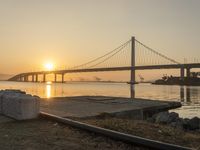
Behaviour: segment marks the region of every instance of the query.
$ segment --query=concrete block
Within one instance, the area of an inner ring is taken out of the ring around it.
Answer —
[[[2,99],[3,101],[2,97],[3,99],[3,94],[4,94],[1,90],[0,92],[0,114],[2,114]]]
[[[3,96],[8,94],[12,94],[16,93],[14,94],[18,93],[22,94],[26,94],[26,92],[19,90],[11,89],[8,89],[4,90],[0,90],[0,114],[4,113],[2,112],[3,106],[2,107],[3,103],[2,105],[3,101]]]
[[[40,105],[40,101],[38,97],[33,96],[24,94],[19,92],[7,92],[9,93],[3,94],[2,99],[2,110],[1,110],[4,115],[8,116],[17,120],[21,120],[32,119],[38,117]]]
[[[27,94],[25,93],[27,92],[16,89],[6,89],[2,91],[5,93],[14,93]]]

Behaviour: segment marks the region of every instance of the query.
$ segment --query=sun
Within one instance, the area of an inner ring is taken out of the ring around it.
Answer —
[[[54,70],[54,64],[51,62],[49,62],[44,65],[45,70],[50,71]]]

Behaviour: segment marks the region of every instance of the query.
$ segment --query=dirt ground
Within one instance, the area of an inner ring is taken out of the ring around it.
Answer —
[[[91,150],[95,149],[100,150],[122,150],[137,149],[135,150],[146,149],[144,148],[138,147],[118,141],[111,140],[111,139],[81,130],[76,129],[65,125],[50,121],[39,118],[39,119],[35,120],[23,121],[12,121],[4,123],[0,123],[0,149],[3,150]]]
[[[162,125],[140,120],[135,120],[125,119],[115,118],[111,117],[113,118],[102,118],[78,119],[78,120],[83,122],[101,127],[118,131],[135,135],[142,137],[151,139],[165,142],[192,148],[200,150],[200,131],[185,131],[181,129],[177,129],[168,125]]]

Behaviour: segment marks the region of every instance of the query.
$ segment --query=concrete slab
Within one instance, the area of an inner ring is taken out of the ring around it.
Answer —
[[[81,118],[97,116],[103,113],[113,114],[118,116],[125,117],[127,116],[135,118],[143,118],[146,114],[147,113],[149,114],[171,109],[180,107],[182,103],[176,102],[158,101],[154,100],[138,99],[123,98],[117,97],[113,97],[93,96],[82,96],[78,97],[66,97],[60,98],[42,99],[40,109],[41,111],[60,116],[61,117],[74,117]]]

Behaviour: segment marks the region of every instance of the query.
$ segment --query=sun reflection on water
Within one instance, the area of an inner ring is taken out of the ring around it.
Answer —
[[[51,82],[47,82],[46,87],[46,97],[49,98],[51,97]]]

